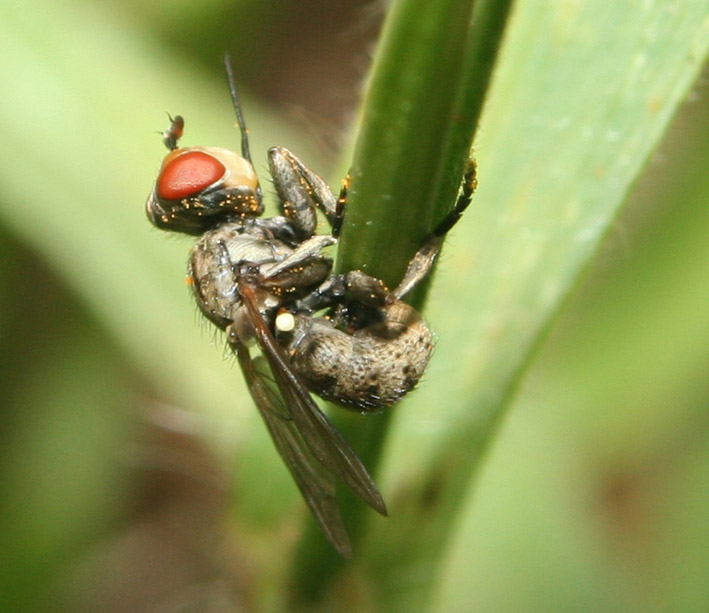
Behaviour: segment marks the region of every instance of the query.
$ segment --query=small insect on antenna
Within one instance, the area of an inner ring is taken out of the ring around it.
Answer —
[[[168,117],[171,123],[170,127],[168,129],[161,133],[163,142],[169,150],[175,150],[177,147],[177,143],[184,131],[184,119],[179,115],[175,116],[174,118],[168,114]]]
[[[248,137],[248,132],[243,115],[236,86],[235,78],[230,56],[228,53],[224,53],[224,60],[230,92],[237,120],[241,135],[241,144],[242,156],[251,163],[251,160]]]

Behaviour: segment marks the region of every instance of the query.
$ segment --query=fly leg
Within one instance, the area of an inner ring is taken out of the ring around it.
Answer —
[[[309,294],[295,303],[294,307],[294,311],[310,315],[316,312],[342,303],[346,290],[345,279],[345,275],[339,274],[332,274],[324,282]]]
[[[315,235],[300,243],[287,257],[280,261],[261,265],[260,270],[261,275],[266,279],[271,278],[287,270],[302,264],[306,265],[318,255],[322,249],[338,242],[335,238],[330,235]],[[331,264],[331,260],[328,265],[328,271]]]
[[[420,283],[430,272],[438,256],[445,236],[457,222],[470,204],[477,183],[475,161],[470,159],[462,181],[460,193],[453,209],[424,240],[421,246],[410,261],[404,276],[398,287],[391,292],[381,280],[360,271],[352,271],[343,275],[332,275],[310,294],[295,303],[295,310],[303,313],[312,314],[325,308],[336,307],[332,314],[334,322],[352,316],[346,305],[358,304],[366,308],[381,309],[385,319],[387,306],[400,300]],[[341,191],[332,214],[333,236],[337,237],[341,228],[350,180],[349,174],[343,181]],[[312,237],[306,244],[311,241],[318,237]]]
[[[316,209],[320,208],[332,226],[337,223],[337,209],[338,201],[325,181],[318,175],[306,167],[294,154],[284,147],[273,147],[268,152],[270,172],[280,201],[283,215],[290,220],[298,233],[301,240],[314,234],[317,222]]]
[[[328,308],[334,308],[331,317],[335,320],[343,316],[354,304],[358,307],[378,310],[386,307],[388,303],[394,302],[395,298],[383,282],[361,271],[357,270],[342,274],[332,274],[319,286],[305,297],[295,302],[293,310],[300,313],[311,315],[318,311]]]
[[[457,222],[470,204],[473,193],[477,185],[476,172],[476,164],[474,160],[470,159],[463,178],[459,195],[454,207],[451,211],[425,239],[419,249],[409,262],[406,273],[399,285],[392,293],[397,299],[401,299],[416,287],[430,272],[438,256],[445,236]]]
[[[334,217],[331,221],[332,229],[332,236],[339,237],[344,217],[345,207],[352,176],[348,173],[342,182],[340,192],[336,203],[336,207]]]

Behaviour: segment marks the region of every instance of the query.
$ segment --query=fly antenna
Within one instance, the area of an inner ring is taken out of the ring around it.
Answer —
[[[241,135],[241,146],[242,156],[251,163],[251,160],[248,137],[248,130],[246,126],[238,95],[234,73],[230,55],[226,52],[224,55],[224,62],[226,70],[229,88],[237,120],[237,122]]]

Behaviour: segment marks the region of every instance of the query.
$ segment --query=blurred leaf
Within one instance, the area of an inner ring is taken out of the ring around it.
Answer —
[[[461,529],[451,549],[437,610],[531,611],[568,610],[682,611],[701,610],[707,601],[707,516],[709,512],[709,435],[707,420],[709,349],[709,293],[705,292],[709,269],[709,208],[703,205],[709,200],[709,108],[705,103],[708,82],[700,77],[698,90],[684,107],[606,239],[593,269],[552,331],[529,375],[486,465],[476,495],[468,497]]]
[[[4,189],[0,220],[38,253],[82,297],[120,344],[163,393],[174,401],[219,418],[212,433],[230,448],[240,435],[239,421],[253,412],[239,374],[231,361],[220,360],[221,337],[209,344],[205,326],[195,325],[196,311],[183,279],[191,240],[155,231],[147,221],[142,208],[165,150],[156,133],[167,126],[166,110],[187,117],[185,143],[204,142],[219,146],[234,146],[239,143],[226,82],[208,82],[182,60],[165,57],[158,47],[151,47],[114,22],[111,28],[99,6],[77,4],[75,11],[66,11],[66,6],[32,0],[21,5],[10,3],[0,8],[0,51],[18,61],[4,64],[3,77],[7,90],[1,101],[3,148],[1,169]],[[263,151],[268,133],[280,132],[279,142],[290,140],[289,132],[272,119],[269,126],[245,102],[256,151]],[[82,40],[65,45],[65,33],[71,31]],[[264,170],[266,160],[257,158],[257,170]],[[221,62],[220,53],[215,52],[215,62]]]
[[[235,449],[245,449],[239,468],[251,468],[251,478],[238,480],[238,507],[268,505],[281,521],[299,494],[282,474],[282,466],[258,419],[237,367],[224,351],[224,339],[199,318],[184,279],[191,240],[156,231],[145,218],[144,205],[165,151],[157,133],[167,126],[166,112],[184,114],[187,124],[184,142],[233,147],[240,142],[224,77],[211,82],[183,58],[168,55],[141,31],[110,14],[110,5],[32,0],[24,4],[6,3],[0,7],[0,49],[8,59],[0,68],[6,92],[0,99],[0,131],[4,145],[0,155],[3,190],[0,195],[0,223],[55,273],[104,327],[105,332],[163,399],[201,415],[204,431],[217,451],[232,457]],[[314,152],[307,146],[294,146],[297,132],[255,110],[246,91],[242,94],[255,152],[264,152],[272,143],[292,146],[309,162]],[[34,288],[37,302],[46,306],[44,316],[59,316],[41,284]],[[256,167],[265,181],[266,155],[255,153]],[[41,375],[37,377],[38,393],[50,391]],[[214,49],[214,64],[220,66],[222,49]],[[47,430],[32,433],[39,445]],[[25,458],[24,448],[15,448],[16,458]],[[273,489],[262,486],[274,474]],[[255,435],[250,436],[250,423],[258,424]],[[81,383],[73,379],[77,394],[81,393]],[[13,326],[27,326],[28,322],[14,321]],[[72,401],[67,392],[61,402]]]
[[[441,337],[427,378],[412,403],[401,406],[389,455],[389,478],[383,487],[391,508],[391,520],[372,518],[359,571],[373,578],[384,609],[421,610],[439,571],[437,566],[456,528],[457,513],[488,442],[535,347],[591,257],[675,109],[695,79],[706,53],[709,30],[705,6],[698,2],[677,12],[674,3],[606,5],[601,9],[591,2],[552,6],[541,2],[518,4],[482,124],[485,128],[476,146],[481,186],[473,207],[452,234],[429,303],[428,318]]]

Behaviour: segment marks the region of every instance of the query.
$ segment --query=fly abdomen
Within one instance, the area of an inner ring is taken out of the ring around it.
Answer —
[[[415,310],[403,301],[396,301],[383,310],[383,319],[350,333],[335,328],[329,318],[297,316],[295,328],[286,347],[293,367],[301,376],[312,391],[325,399],[359,411],[370,412],[393,405],[417,384],[429,361],[433,345],[431,331]]]

